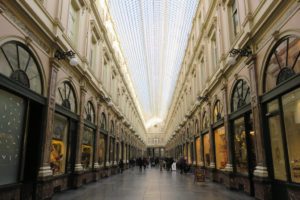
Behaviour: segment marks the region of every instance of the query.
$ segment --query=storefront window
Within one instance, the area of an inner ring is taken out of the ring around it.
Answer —
[[[0,161],[0,185],[8,184],[17,182],[19,177],[19,169],[23,139],[24,113],[25,115],[26,102],[21,98],[0,89],[0,114],[1,118],[0,123],[0,150],[1,154]]]
[[[216,158],[216,168],[219,169],[223,169],[226,167],[227,161],[227,143],[225,133],[225,129],[226,128],[222,127],[215,130],[214,131],[215,138]]]
[[[197,165],[198,166],[200,166],[201,160],[201,149],[200,151],[201,147],[200,137],[199,136],[196,140],[196,157],[197,161],[196,159]]]
[[[245,174],[247,175],[248,173],[248,161],[246,135],[244,120],[244,118],[242,117],[240,118],[235,120],[234,123],[234,139],[235,159],[236,169],[238,173]]]
[[[83,137],[82,142],[82,153],[81,162],[84,169],[88,169],[92,168],[93,162],[93,150],[94,136],[93,129],[86,127],[84,127]]]
[[[271,142],[271,146],[273,162],[274,177],[278,180],[282,180],[286,181],[287,180],[286,171],[285,161],[282,137],[282,133],[280,123],[280,116],[281,115],[277,114],[270,117],[269,116],[268,123],[269,129]],[[278,100],[273,100],[275,101],[269,102],[267,107],[268,113],[271,113],[278,112],[279,109]]]
[[[205,161],[204,163],[206,167],[209,167],[210,165],[210,140],[208,132],[207,135],[206,133],[203,137],[204,151],[204,161]]]
[[[188,158],[187,162],[190,163],[191,163],[191,144],[189,143],[188,142],[187,147]]]
[[[102,134],[100,134],[98,151],[99,151],[98,154],[99,158],[98,156],[98,162],[100,165],[104,165],[105,157],[105,148],[106,148],[105,144],[106,144],[105,140],[105,136]]]
[[[300,88],[297,89],[287,94],[282,97],[282,103],[284,115],[285,128],[287,144],[289,159],[290,169],[291,175],[291,179],[293,182],[300,183],[300,145],[299,147],[300,139]]]
[[[66,151],[67,145],[68,125],[69,124],[67,118],[57,114],[56,113],[54,118],[53,133],[53,138],[51,144],[50,162],[50,166],[52,170],[54,175],[59,175],[65,173],[66,163]]]

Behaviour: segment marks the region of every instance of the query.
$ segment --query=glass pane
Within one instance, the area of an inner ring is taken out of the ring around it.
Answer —
[[[40,74],[38,70],[38,68],[36,64],[33,59],[30,59],[30,61],[28,65],[27,71],[26,71],[28,78],[30,82],[30,89],[31,89],[36,92],[40,94],[41,94],[42,90],[41,85],[41,79]]]
[[[280,124],[280,117],[281,116],[278,115],[268,118],[270,137],[273,162],[273,166],[274,174],[275,179],[287,181],[286,173],[286,170],[284,154],[283,146],[282,135]]]
[[[249,117],[248,125],[249,127],[249,146],[250,144],[249,150],[250,148],[249,156],[251,169],[250,169],[252,174],[254,170],[254,169],[256,166],[256,152],[255,145],[256,145],[255,141],[256,141],[255,139],[256,135],[255,137],[255,132],[253,128],[253,117],[252,112]]]
[[[196,157],[197,161],[196,159],[197,165],[198,166],[200,166],[201,160],[201,149],[200,151],[201,146],[199,145],[201,145],[200,141],[200,137],[199,136],[196,140]]]
[[[11,76],[12,70],[4,55],[2,51],[0,51],[0,73],[1,73],[6,76],[9,77]]]
[[[30,57],[28,56],[30,56],[28,52],[23,48],[19,46],[18,45],[19,60],[20,65],[20,69],[24,70],[25,72],[25,69],[29,60]]]
[[[189,143],[187,145],[187,149],[188,156],[187,159],[188,157],[187,161],[189,165],[191,162],[191,144]]]
[[[99,143],[98,152],[99,150],[98,155],[99,156],[98,159],[99,165],[104,165],[105,157],[105,147],[106,149],[105,144],[106,144],[105,137],[103,134],[100,134]]]
[[[68,123],[68,119],[60,115],[56,114],[54,118],[53,133],[53,137],[51,145],[50,162],[50,166],[52,170],[54,175],[59,175],[65,173],[66,163],[66,151],[67,143]]]
[[[235,161],[236,169],[238,173],[246,174],[247,176],[248,172],[247,151],[246,135],[245,128],[244,119],[243,117],[234,121],[234,143],[235,157]]]
[[[12,43],[8,43],[10,44],[6,44],[2,46],[2,48],[10,64],[14,70],[14,71],[18,69],[19,68],[18,65],[17,48],[16,44]]]
[[[291,174],[291,178],[293,182],[300,183],[300,145],[299,147],[300,139],[300,88],[299,88],[288,94],[283,96],[282,100],[284,116],[285,129],[287,142],[288,151],[290,167]]]
[[[84,169],[88,169],[92,168],[93,164],[93,150],[94,136],[93,129],[86,127],[84,127],[83,137],[82,142],[82,152],[81,163]]]
[[[0,185],[13,183],[18,182],[18,178],[20,161],[21,157],[20,152],[22,147],[23,137],[23,125],[25,109],[25,101],[22,99],[5,91],[0,89],[0,119],[0,150],[1,154],[0,161]]]
[[[217,129],[214,131],[215,136],[215,140],[216,156],[216,168],[219,169],[223,169],[226,167],[227,161],[227,142],[225,133],[225,129],[226,128],[222,127]]]
[[[204,149],[204,165],[207,167],[211,166],[210,165],[210,141],[209,134],[205,134],[203,137]]]

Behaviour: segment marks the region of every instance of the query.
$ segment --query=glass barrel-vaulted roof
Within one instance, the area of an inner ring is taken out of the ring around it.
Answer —
[[[116,31],[121,44],[135,91],[142,108],[146,125],[154,121],[158,122],[163,120],[166,115],[173,93],[185,51],[192,22],[197,6],[198,0],[108,0],[108,4],[112,18],[114,22]]]

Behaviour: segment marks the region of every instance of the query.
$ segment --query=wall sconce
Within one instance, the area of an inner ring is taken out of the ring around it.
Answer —
[[[56,50],[54,57],[59,60],[65,59],[69,58],[70,60],[69,62],[71,66],[75,66],[78,65],[78,62],[75,56],[75,54],[72,50],[65,52],[59,51],[61,50]]]
[[[238,54],[242,57],[249,57],[252,53],[252,52],[249,46],[245,47],[247,48],[241,49],[237,49],[233,48],[229,53],[231,57],[233,57],[237,55]]]
[[[204,101],[208,101],[208,96],[206,95],[204,96],[199,96],[198,95],[197,100],[202,101],[200,100]]]

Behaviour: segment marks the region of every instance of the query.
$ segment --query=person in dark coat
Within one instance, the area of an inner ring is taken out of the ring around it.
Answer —
[[[124,164],[122,159],[120,159],[119,164],[119,168],[121,173],[123,173],[124,168]]]

